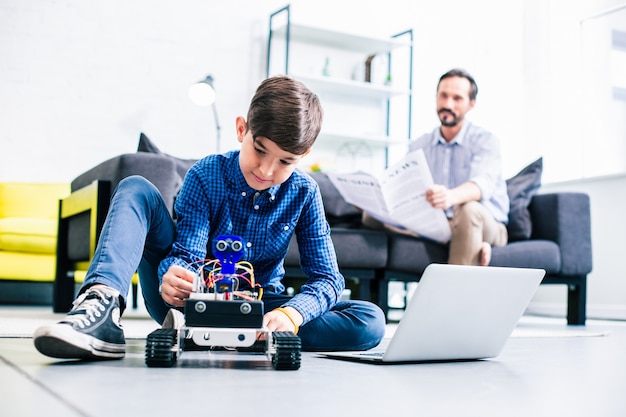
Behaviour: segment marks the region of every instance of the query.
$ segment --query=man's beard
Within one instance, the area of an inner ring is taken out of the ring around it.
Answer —
[[[460,120],[456,114],[452,111],[449,109],[443,108],[438,110],[438,113],[442,126],[451,127],[456,126],[460,121]],[[449,118],[444,118],[443,116],[444,114],[448,114],[453,117]]]

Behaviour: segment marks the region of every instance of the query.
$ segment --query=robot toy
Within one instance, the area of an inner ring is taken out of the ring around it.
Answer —
[[[146,345],[145,362],[148,367],[172,367],[183,351],[196,351],[229,350],[260,353],[264,352],[275,370],[299,370],[301,359],[301,345],[300,338],[292,332],[271,332],[262,326],[264,312],[261,287],[255,283],[252,265],[247,262],[239,262],[245,254],[245,244],[240,237],[222,235],[213,240],[213,252],[217,259],[207,261],[198,267],[193,290],[186,302],[182,313],[179,309],[170,309],[161,327],[148,335]]]

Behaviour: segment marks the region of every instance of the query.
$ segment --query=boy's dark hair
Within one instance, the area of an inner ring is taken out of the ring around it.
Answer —
[[[461,77],[465,78],[470,82],[470,86],[469,99],[471,100],[475,100],[478,92],[478,88],[476,83],[473,77],[466,71],[462,69],[451,69],[440,77],[437,87],[437,91],[442,80],[446,78],[453,77]]]
[[[302,155],[312,147],[321,129],[323,113],[319,98],[302,83],[288,76],[276,76],[264,80],[257,89],[255,94],[251,101],[247,117],[247,129],[252,132],[253,138],[264,137],[270,140],[283,150],[296,155]]]

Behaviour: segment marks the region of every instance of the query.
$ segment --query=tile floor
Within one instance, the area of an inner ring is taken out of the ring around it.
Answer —
[[[124,323],[128,339],[127,357],[119,361],[86,363],[54,360],[41,355],[35,349],[30,336],[37,325],[60,318],[43,307],[29,308],[0,306],[0,414],[4,416],[163,416],[186,415],[253,416],[285,415],[296,416],[409,416],[582,416],[623,417],[626,413],[626,322],[590,322],[586,327],[568,327],[562,319],[524,317],[498,357],[491,360],[451,363],[387,365],[372,365],[325,359],[314,353],[303,353],[301,370],[275,372],[263,355],[209,355],[205,352],[184,352],[173,369],[146,368],[144,361],[145,335],[156,325],[140,311],[125,316]]]

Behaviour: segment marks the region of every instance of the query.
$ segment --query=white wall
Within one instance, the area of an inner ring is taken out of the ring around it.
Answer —
[[[7,0],[0,4],[0,180],[68,181],[103,159],[135,150],[139,131],[143,131],[167,152],[183,157],[197,157],[215,151],[213,121],[209,110],[192,105],[187,96],[188,86],[210,73],[215,76],[224,150],[237,146],[232,130],[234,117],[245,113],[251,93],[265,74],[266,39],[269,14],[287,3],[283,0],[220,2],[184,0],[178,2],[150,1]],[[293,0],[291,17],[300,22],[352,32],[384,37],[412,27],[415,35],[413,137],[438,125],[434,109],[434,87],[439,74],[452,67],[465,67],[475,75],[480,89],[477,106],[468,117],[495,132],[502,140],[506,176],[510,176],[541,154],[545,159],[544,181],[553,182],[582,176],[583,145],[588,141],[581,133],[580,42],[580,19],[623,3],[625,0],[486,0],[435,2],[387,0],[378,7],[354,7],[353,2]],[[391,155],[396,158],[404,152],[402,148]]]
[[[174,2],[139,0],[131,1],[11,0],[0,4],[0,109],[0,180],[47,181],[68,181],[106,158],[135,150],[139,134],[142,130],[166,152],[183,157],[199,157],[215,150],[213,120],[207,109],[194,106],[187,97],[188,86],[211,72],[215,77],[224,150],[234,147],[233,122],[237,115],[244,114],[254,89],[265,73],[266,38],[269,14],[287,3],[283,1],[210,2],[194,0]],[[292,18],[300,22],[377,36],[387,36],[412,27],[415,32],[415,70],[414,135],[435,126],[434,90],[437,77],[452,66],[465,67],[474,73],[481,88],[480,103],[472,116],[476,122],[488,126],[511,144],[521,142],[521,102],[508,100],[509,95],[520,95],[523,90],[522,64],[523,2],[519,0],[503,3],[495,0],[461,1],[426,4],[403,0],[387,0],[382,7],[354,8],[353,2],[294,0],[292,4]],[[507,63],[506,92],[502,87],[501,68],[493,63],[494,59]],[[507,155],[519,155],[518,149],[507,151]],[[532,157],[511,165],[520,167]],[[511,107],[503,109],[503,101],[511,101]]]
[[[214,75],[219,96],[219,109],[225,147],[234,147],[234,117],[246,112],[251,93],[263,75],[266,35],[265,24],[269,12],[284,1],[250,1],[229,3],[201,1],[98,0],[85,2],[76,0],[10,0],[0,2],[0,109],[0,180],[45,181],[68,181],[106,158],[136,150],[139,132],[143,131],[167,152],[183,157],[198,157],[214,151],[214,124],[208,109],[192,105],[187,95],[188,87],[209,73]]]

